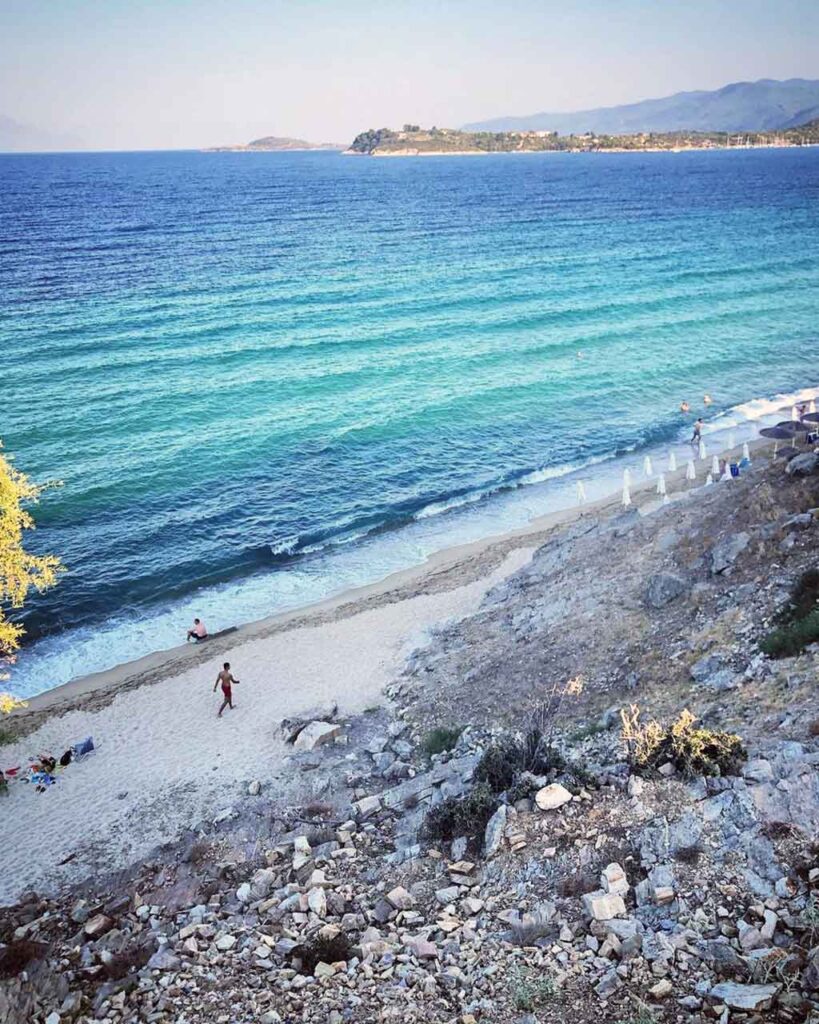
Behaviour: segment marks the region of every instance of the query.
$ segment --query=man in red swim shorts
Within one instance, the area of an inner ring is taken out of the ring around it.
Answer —
[[[223,696],[223,702],[218,712],[217,717],[221,717],[223,712],[226,707],[234,708],[232,701],[232,684],[238,684],[240,681],[232,676],[230,669],[230,663],[225,662],[222,669],[218,674],[213,690],[215,693],[217,686],[221,685]]]

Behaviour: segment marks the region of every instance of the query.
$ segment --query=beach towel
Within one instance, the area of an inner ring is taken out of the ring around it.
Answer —
[[[91,753],[95,748],[92,736],[87,738],[74,746],[73,749],[74,758],[78,760],[81,759]]]

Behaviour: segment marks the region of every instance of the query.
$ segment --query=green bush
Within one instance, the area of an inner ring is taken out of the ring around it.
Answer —
[[[819,570],[809,570],[800,577],[793,589],[788,605],[776,619],[776,627],[760,641],[760,649],[771,658],[781,658],[794,656],[800,653],[809,645],[819,640]]]
[[[482,840],[486,825],[497,807],[497,800],[486,783],[478,783],[465,797],[450,797],[435,806],[427,813],[422,831],[425,837],[432,840],[442,840],[447,841],[463,836]]]
[[[531,1012],[549,1002],[554,996],[556,992],[556,986],[554,978],[549,974],[536,974],[531,971],[523,971],[514,966],[511,973],[511,994],[516,1009],[520,1011]]]
[[[437,727],[427,732],[420,742],[420,749],[429,757],[453,749],[457,743],[462,731],[462,727]]]
[[[540,730],[530,730],[522,741],[511,738],[504,739],[487,748],[478,763],[475,774],[476,780],[485,782],[494,793],[508,792],[519,783],[522,773],[549,777],[565,771],[569,766],[557,750],[547,742]],[[517,799],[529,794],[530,788],[518,794]]]

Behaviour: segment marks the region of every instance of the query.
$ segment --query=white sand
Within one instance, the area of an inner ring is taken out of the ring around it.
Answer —
[[[0,846],[5,867],[0,877],[0,905],[12,902],[28,887],[44,892],[94,872],[121,868],[192,825],[232,805],[253,778],[268,786],[281,768],[285,749],[277,733],[280,720],[323,703],[338,702],[341,714],[357,713],[382,701],[384,687],[396,676],[409,652],[420,644],[429,630],[446,621],[474,613],[489,588],[530,560],[532,548],[517,548],[490,575],[456,589],[388,603],[330,622],[286,630],[262,639],[239,639],[229,652],[161,682],[118,694],[110,704],[97,711],[75,710],[48,718],[36,731],[13,745],[0,748],[0,767],[27,764],[29,757],[46,751],[58,756],[68,746],[91,734],[98,749],[90,758],[69,767],[43,795],[24,783],[11,784],[9,797],[0,800]],[[216,718],[222,694],[212,692],[216,674],[226,656],[241,684],[233,689],[236,709]],[[63,868],[57,864],[73,853],[76,857]]]

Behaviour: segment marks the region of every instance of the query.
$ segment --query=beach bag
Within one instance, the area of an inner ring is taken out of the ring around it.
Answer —
[[[731,463],[730,466],[731,477],[738,478],[740,475],[740,470],[739,465],[735,463]]]

